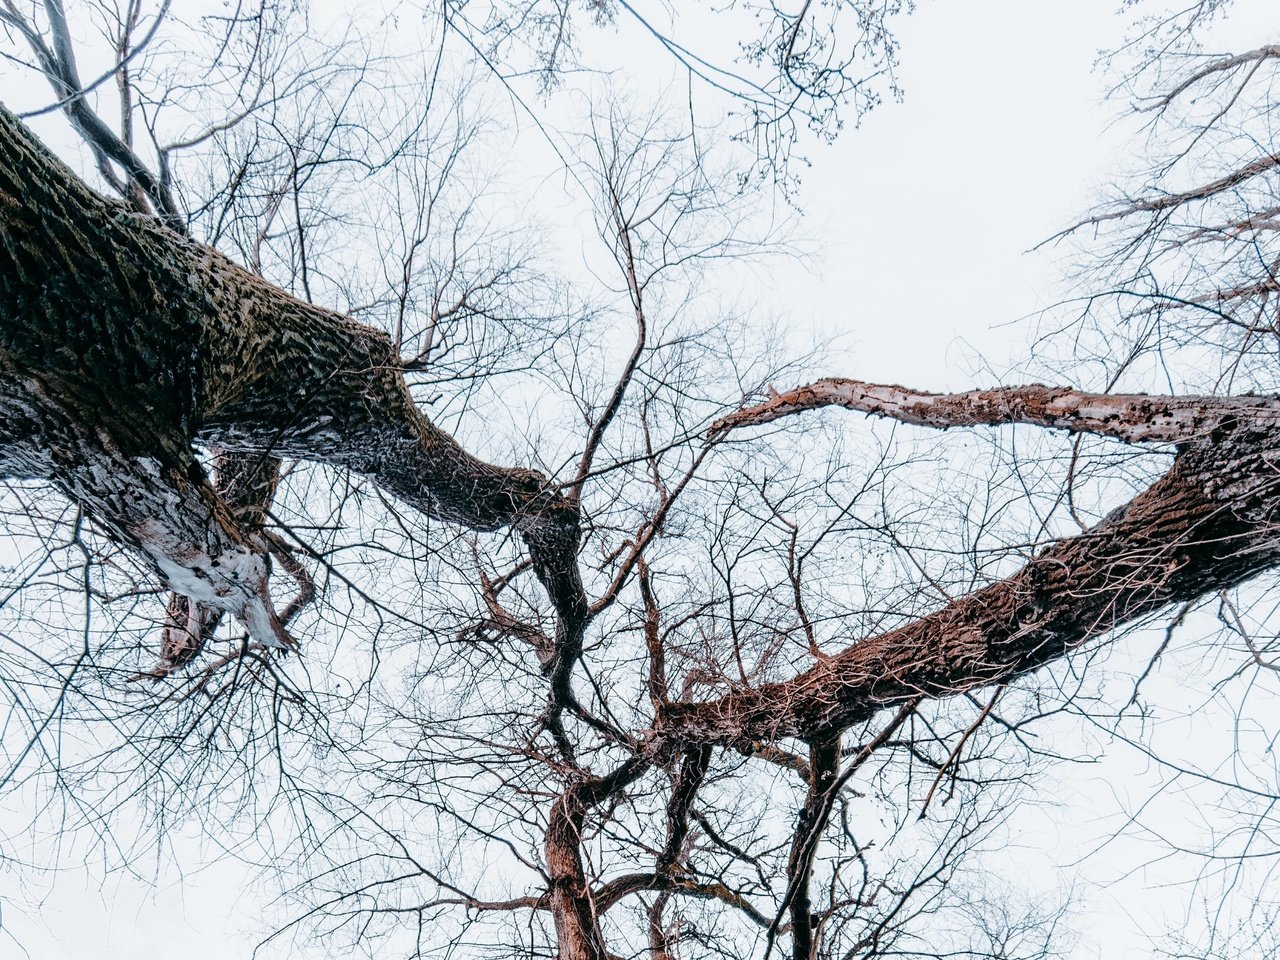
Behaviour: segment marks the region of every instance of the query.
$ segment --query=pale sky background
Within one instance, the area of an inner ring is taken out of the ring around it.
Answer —
[[[775,299],[761,310],[789,318],[798,336],[840,336],[829,372],[928,388],[963,388],[983,379],[980,356],[999,371],[1023,353],[1028,328],[1015,322],[1052,303],[1062,290],[1053,256],[1025,252],[1084,211],[1128,160],[1121,129],[1107,129],[1118,107],[1102,103],[1105,79],[1093,70],[1098,51],[1123,35],[1117,0],[970,0],[964,3],[926,0],[901,29],[903,104],[888,103],[829,147],[815,147],[798,205],[809,212],[803,230],[820,241],[821,261],[775,270]],[[104,884],[92,871],[66,864],[38,914],[5,905],[0,955],[50,960],[169,958],[235,960],[248,957],[263,931],[257,922],[261,898],[245,870],[228,862],[199,869],[199,847],[191,840],[178,842],[184,870],[165,860],[137,866],[138,878],[114,874]],[[1150,955],[1139,928],[1155,933],[1178,920],[1155,889],[1164,878],[1143,866],[1142,850],[1117,844],[1068,871],[1079,875],[1079,958],[1126,960]],[[1017,838],[1031,853],[1010,852],[1009,880],[1050,860],[1070,865],[1109,833],[1097,815],[1117,812],[1109,785],[1134,766],[1120,758],[1096,769],[1061,766],[1044,786],[1064,804],[1057,811],[1029,810],[1015,818]],[[1262,18],[1270,4],[1259,0],[1239,7],[1234,33],[1247,13]],[[286,950],[266,956],[322,957],[325,953]],[[9,901],[2,887],[14,876],[0,873],[0,902]],[[1254,34],[1250,47],[1274,37]]]

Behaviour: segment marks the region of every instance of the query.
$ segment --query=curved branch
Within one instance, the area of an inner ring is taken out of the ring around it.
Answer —
[[[1280,427],[1231,429],[1225,424],[1222,436],[1191,443],[1156,483],[1088,532],[1050,544],[1018,572],[894,630],[864,640],[788,680],[733,693],[712,702],[663,704],[650,746],[658,753],[697,742],[737,745],[788,737],[811,739],[871,717],[878,710],[924,697],[943,698],[1010,680],[1056,660],[1088,641],[1174,604],[1229,587],[1280,564],[1280,473]]]
[[[1280,152],[1258,157],[1219,178],[1182,191],[1140,198],[1121,203],[1110,209],[1083,220],[1063,233],[1142,213],[1157,214],[1172,210],[1190,203],[1206,200],[1234,189],[1257,177],[1270,173],[1280,167]]]
[[[840,378],[829,378],[783,393],[774,393],[765,403],[737,411],[714,422],[709,431],[714,436],[743,427],[760,425],[795,414],[832,405],[917,425],[941,429],[984,425],[1025,424],[1110,437],[1133,443],[1140,442],[1183,443],[1200,439],[1231,424],[1280,425],[1280,399],[1267,396],[1242,396],[1238,397],[1118,395],[1089,393],[1065,387],[1033,385],[944,394],[915,391],[896,385],[875,384]]]
[[[1270,44],[1244,53],[1218,58],[1191,73],[1171,89],[1154,99],[1154,104],[1139,107],[1143,110],[1164,109],[1191,88],[1207,78],[1230,72],[1242,66],[1280,57],[1280,45]]]

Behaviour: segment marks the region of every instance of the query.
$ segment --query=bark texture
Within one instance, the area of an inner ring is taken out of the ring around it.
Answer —
[[[431,515],[482,531],[513,524],[528,543],[536,570],[561,616],[561,660],[577,655],[586,606],[577,569],[578,511],[535,471],[494,466],[471,456],[420,412],[410,398],[393,345],[382,332],[292,298],[211,250],[92,192],[40,145],[12,115],[0,110],[0,473],[51,480],[123,540],[136,546],[177,593],[240,618],[258,641],[279,646],[288,642],[266,595],[266,549],[262,539],[237,521],[209,481],[192,448],[195,441],[246,454],[304,458],[350,468]]]
[[[1047,546],[1015,575],[979,590],[901,628],[863,640],[789,680],[738,692],[712,702],[665,704],[660,714],[657,744],[698,742],[743,745],[785,737],[818,738],[870,717],[880,709],[923,697],[945,697],[1010,679],[1055,660],[1085,642],[1169,605],[1227,588],[1280,563],[1280,472],[1280,436],[1269,409],[1257,422],[1245,423],[1236,417],[1181,449],[1170,470],[1149,488],[1090,531]],[[957,415],[946,425],[959,425],[963,418]]]
[[[214,456],[213,482],[216,491],[229,508],[233,517],[245,532],[251,535],[263,535],[266,513],[280,478],[280,462],[277,458],[261,454],[235,454],[219,453]],[[162,637],[159,666],[148,675],[157,679],[190,663],[198,657],[225,617],[225,611],[197,601],[181,593],[172,593],[169,598]],[[282,624],[287,624],[291,614],[287,611],[280,615]]]
[[[710,430],[717,435],[741,427],[759,425],[802,412],[833,405],[931,428],[1022,423],[1079,433],[1090,433],[1131,442],[1185,442],[1205,438],[1225,425],[1238,421],[1280,426],[1280,407],[1273,396],[1224,397],[1094,394],[1067,387],[1033,385],[944,394],[918,391],[896,386],[831,377],[781,393],[774,392],[766,403],[740,410],[717,421]]]

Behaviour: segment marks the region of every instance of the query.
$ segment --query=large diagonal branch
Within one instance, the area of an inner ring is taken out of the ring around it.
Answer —
[[[1280,58],[1280,45],[1268,44],[1254,50],[1213,59],[1203,66],[1193,71],[1174,87],[1162,94],[1139,106],[1139,111],[1162,110],[1171,105],[1175,100],[1206,79],[1219,78],[1224,74],[1230,73],[1246,65],[1255,67],[1263,61]]]
[[[1096,394],[1065,387],[1038,385],[996,388],[951,394],[923,392],[898,386],[831,377],[772,396],[764,403],[742,409],[715,421],[710,431],[717,435],[739,428],[764,424],[784,417],[827,406],[839,406],[908,423],[939,429],[1021,423],[1078,433],[1090,433],[1129,441],[1178,443],[1201,439],[1231,422],[1257,423],[1271,427],[1280,425],[1280,401],[1270,396],[1233,397]]]
[[[1280,563],[1280,470],[1280,432],[1267,418],[1226,418],[1206,435],[1187,442],[1166,475],[1091,530],[1045,547],[1018,572],[894,630],[865,639],[789,680],[737,692],[711,702],[664,704],[651,742],[658,753],[697,743],[747,744],[789,736],[812,740],[872,716],[877,710],[923,697],[947,697],[1008,680],[1052,662],[1090,640],[1175,604],[1235,585]],[[1250,410],[1262,400],[1238,398]]]
[[[9,114],[0,109],[0,472],[52,480],[147,557],[167,581],[186,596],[241,617],[263,605],[258,633],[279,633],[265,595],[265,543],[240,526],[210,484],[191,449],[194,440],[226,450],[323,462],[352,469],[427,514],[481,531],[513,526],[528,544],[534,569],[558,613],[556,666],[562,687],[581,643],[587,605],[577,565],[578,511],[536,471],[495,466],[473,456],[424,416],[411,399],[393,344],[382,332],[295,299],[211,250],[92,192],[50,154]]]

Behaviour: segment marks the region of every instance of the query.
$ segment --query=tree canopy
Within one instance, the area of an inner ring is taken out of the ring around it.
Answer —
[[[793,207],[805,160],[898,90],[900,0],[727,5],[673,14],[618,1],[390,4],[355,15],[302,4],[148,5],[139,0],[0,0],[9,71],[49,91],[0,110],[0,462],[6,530],[0,616],[6,862],[21,875],[20,838],[52,832],[116,866],[190,824],[231,855],[265,866],[283,912],[264,924],[264,953],[301,939],[388,956],[1044,958],[1073,955],[1071,894],[986,875],[1009,813],[1034,795],[1037,771],[1089,748],[1064,740],[1064,716],[1140,753],[1175,788],[1215,805],[1208,844],[1165,835],[1161,855],[1196,865],[1208,920],[1156,942],[1170,956],[1266,954],[1273,905],[1261,895],[1275,860],[1275,616],[1268,594],[1280,558],[1277,397],[1275,43],[1224,53],[1208,47],[1236,8],[1220,0],[1175,10],[1131,4],[1129,36],[1104,65],[1144,139],[1145,163],[1053,241],[1075,263],[1077,296],[1035,317],[1031,361],[955,394],[849,378],[748,310],[749,282],[810,243]],[[1188,767],[1159,733],[1171,711],[1203,726],[1227,718],[1228,758]],[[638,36],[662,57],[668,85],[648,104],[639,75],[600,66]],[[1173,707],[1149,691],[1166,663],[1188,678],[1211,674],[1210,708]],[[567,234],[582,264],[557,263]]]

